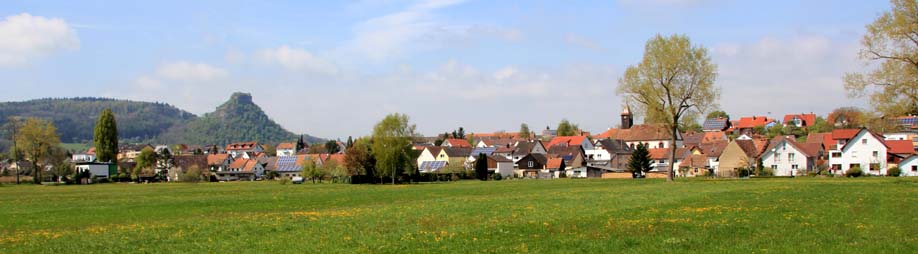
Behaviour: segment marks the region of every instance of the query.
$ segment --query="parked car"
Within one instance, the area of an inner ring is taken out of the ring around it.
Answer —
[[[293,177],[292,179],[292,183],[295,184],[302,184],[304,182],[304,178],[302,177]]]

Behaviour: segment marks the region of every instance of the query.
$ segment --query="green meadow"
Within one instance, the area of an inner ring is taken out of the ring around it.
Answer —
[[[539,180],[484,182],[473,181],[405,185],[281,184],[274,182],[245,182],[186,184],[100,184],[84,186],[0,186],[0,253],[371,253],[759,253],[917,253],[918,245],[918,178],[892,178],[832,179],[800,178],[796,179],[682,180],[670,184],[658,179],[576,180]]]

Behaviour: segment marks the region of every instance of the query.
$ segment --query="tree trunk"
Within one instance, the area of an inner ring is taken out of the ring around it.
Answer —
[[[667,182],[674,182],[674,170],[676,150],[676,140],[678,130],[677,126],[678,120],[674,118],[674,123],[671,128],[672,128],[672,134],[670,147],[671,151],[670,156],[670,163],[669,168],[667,174]]]

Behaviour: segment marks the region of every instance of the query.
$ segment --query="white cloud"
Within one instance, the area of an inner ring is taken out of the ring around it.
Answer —
[[[866,100],[852,100],[847,97],[843,87],[842,75],[847,72],[858,71],[857,53],[859,48],[857,40],[835,41],[824,35],[800,35],[786,38],[765,37],[753,42],[743,43],[723,43],[715,45],[711,50],[713,59],[718,65],[718,75],[717,84],[723,88],[721,106],[732,115],[763,115],[771,112],[773,117],[780,117],[788,113],[815,112],[823,115],[840,106],[866,106]]]
[[[64,20],[57,18],[47,18],[39,16],[33,16],[27,13],[8,16],[0,23],[0,60],[0,65],[14,66],[27,64],[36,58],[51,54],[61,50],[74,50],[79,48],[80,44],[76,31]]]
[[[277,48],[260,50],[257,54],[258,57],[261,61],[269,63],[278,64],[289,70],[298,71],[307,71],[328,74],[334,74],[338,73],[338,69],[336,65],[324,59],[320,58],[305,50],[291,47],[285,45]]]
[[[223,78],[228,76],[228,72],[220,68],[202,63],[191,63],[184,61],[177,61],[179,62],[174,62],[162,64],[157,68],[156,73],[159,77],[172,80],[183,81],[209,81]]]
[[[524,36],[520,30],[485,24],[454,24],[435,15],[438,10],[461,4],[465,0],[431,0],[418,2],[399,11],[372,18],[353,26],[353,37],[343,46],[335,50],[335,54],[347,56],[342,58],[352,58],[367,59],[373,62],[380,62],[412,53],[422,51],[426,51],[455,46],[465,46],[486,39],[494,38],[500,40],[514,42],[522,40]]]

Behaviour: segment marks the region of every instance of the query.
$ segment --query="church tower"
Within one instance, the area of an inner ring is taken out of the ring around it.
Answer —
[[[630,107],[626,105],[623,110],[621,114],[621,128],[624,129],[630,129],[633,125],[633,116],[630,110]]]

